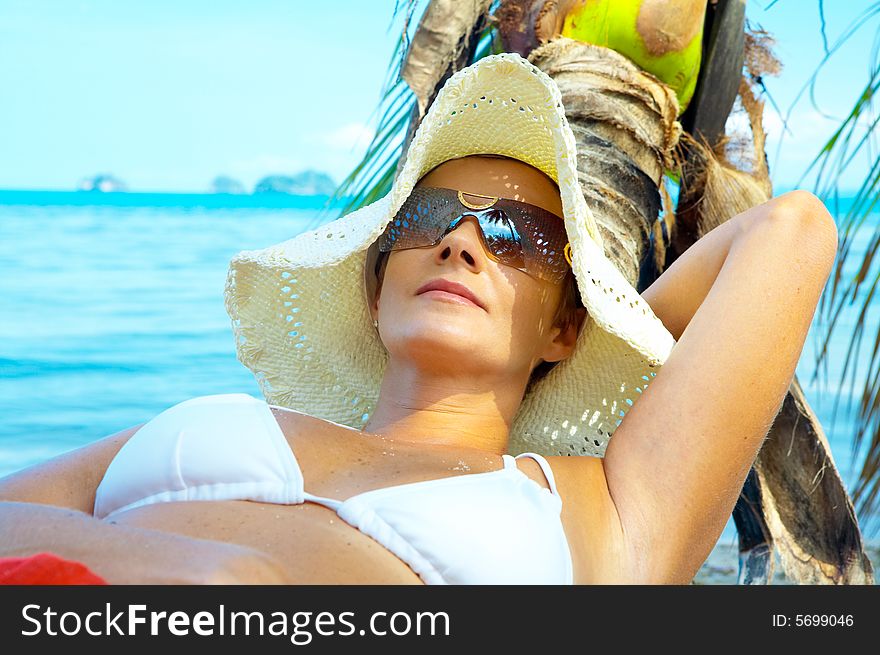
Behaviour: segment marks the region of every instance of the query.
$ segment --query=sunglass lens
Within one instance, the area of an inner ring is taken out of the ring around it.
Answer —
[[[526,271],[526,265],[521,244],[521,237],[513,222],[504,211],[497,209],[490,209],[480,213],[479,220],[485,241],[491,253],[502,263]]]
[[[563,253],[564,246],[567,241],[564,223],[559,217],[546,213],[525,211],[518,207],[510,207],[509,212],[521,235],[522,257],[528,267],[527,273],[554,282],[562,280],[569,268]]]
[[[473,216],[479,223],[488,252],[499,262],[540,278],[555,282],[563,279],[568,267],[562,251],[567,240],[563,223],[555,216],[541,214],[540,209],[533,215],[511,201],[501,200],[500,206],[463,212],[455,190],[418,187],[411,195],[380,237],[378,242],[381,252],[434,246],[467,216]]]

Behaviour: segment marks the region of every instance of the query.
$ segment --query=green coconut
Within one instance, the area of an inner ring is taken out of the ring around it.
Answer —
[[[569,38],[610,48],[628,57],[644,70],[654,75],[672,88],[678,98],[680,113],[685,110],[694,93],[701,62],[703,27],[707,0],[580,0],[565,14],[561,34]]]

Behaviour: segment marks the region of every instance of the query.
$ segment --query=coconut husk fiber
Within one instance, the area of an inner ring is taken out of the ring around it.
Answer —
[[[674,163],[674,149],[682,131],[677,119],[678,107],[674,93],[654,76],[643,71],[627,58],[612,50],[558,36],[530,53],[529,60],[552,77],[560,89],[565,110],[577,142],[579,179],[586,199],[598,223],[604,240],[606,253],[633,286],[637,287],[641,269],[661,207],[661,197],[658,189],[665,170]]]

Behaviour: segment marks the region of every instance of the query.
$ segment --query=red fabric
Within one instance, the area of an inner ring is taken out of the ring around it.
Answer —
[[[104,579],[94,573],[87,567],[79,562],[63,559],[49,553],[41,553],[30,557],[18,558],[0,558],[0,585],[104,585],[108,584]]]

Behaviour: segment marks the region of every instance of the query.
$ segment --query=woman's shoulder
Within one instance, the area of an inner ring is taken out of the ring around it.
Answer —
[[[599,479],[604,480],[605,472],[602,458],[595,456],[569,456],[564,455],[560,456],[546,456],[545,458],[553,471],[558,483],[562,478],[571,485],[578,486],[584,481]]]
[[[570,507],[575,506],[581,510],[589,505],[591,514],[593,509],[602,509],[607,510],[613,507],[613,501],[608,490],[608,486],[603,458],[594,456],[548,456],[546,459],[553,473],[557,489],[564,503]]]
[[[548,456],[547,460],[553,472],[557,489],[562,500],[562,521],[571,544],[576,579],[582,582],[599,583],[614,579],[626,566],[622,558],[626,550],[619,516],[608,486],[603,459],[595,456]]]

